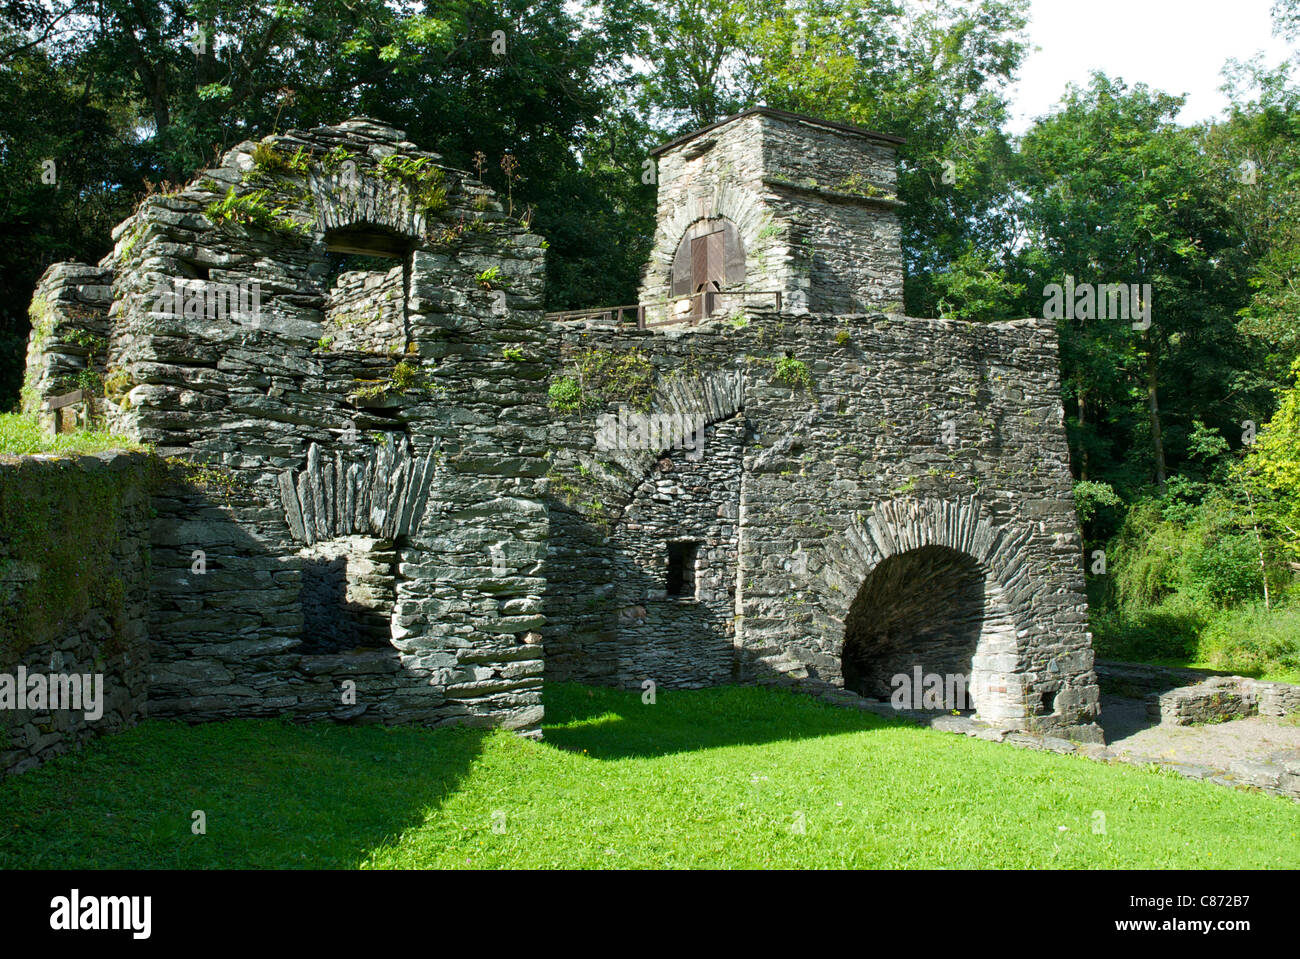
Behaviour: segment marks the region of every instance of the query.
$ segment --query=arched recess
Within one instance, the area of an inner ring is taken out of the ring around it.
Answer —
[[[745,247],[736,225],[726,217],[714,217],[697,221],[689,227],[679,243],[673,259],[670,277],[670,290],[672,298],[691,297],[691,318],[696,319],[709,315],[725,303],[717,294],[725,290],[743,287],[746,275]]]
[[[669,212],[662,210],[643,290],[651,299],[670,298],[672,293],[671,279],[674,259],[682,240],[697,223],[704,221],[725,221],[734,225],[739,246],[748,253],[760,246],[759,236],[765,224],[765,209],[758,195],[738,183],[725,179],[700,188],[705,192],[692,194],[685,202],[678,204]]]
[[[867,575],[846,616],[841,661],[845,688],[873,698],[891,699],[899,692],[911,693],[901,704],[908,708],[979,710],[982,715],[1005,713],[1016,705],[997,667],[1015,654],[1015,628],[1000,585],[969,555],[945,546],[925,546],[888,557]]]
[[[334,348],[405,352],[410,332],[404,310],[409,299],[412,252],[423,239],[428,225],[426,213],[404,184],[370,175],[353,164],[331,173],[317,166],[309,174],[308,185],[316,212],[316,248],[327,261],[323,332]]]
[[[705,428],[736,416],[744,410],[744,374],[738,370],[721,370],[694,376],[673,376],[660,381],[646,418],[684,417],[693,422],[695,417],[701,416]],[[614,448],[603,450],[599,449],[589,456],[579,455],[578,460],[598,484],[602,501],[609,507],[612,521],[616,522],[634,495],[637,488],[650,477],[666,449],[632,449]],[[606,414],[611,418],[604,423],[613,428],[618,414]]]
[[[828,548],[820,578],[829,612],[844,623],[844,635],[837,638],[845,682],[872,696],[888,698],[891,677],[919,664],[925,673],[969,673],[969,687],[978,717],[995,722],[1024,719],[1029,711],[1021,669],[1024,639],[1035,634],[1030,621],[1035,592],[1024,564],[1024,549],[1033,534],[1028,528],[995,524],[973,496],[958,500],[894,500],[878,503]]]
[[[354,170],[330,174],[320,170],[313,170],[309,179],[309,187],[317,213],[316,232],[321,235],[357,229],[371,229],[398,235],[415,242],[424,236],[427,228],[426,214],[405,186]]]

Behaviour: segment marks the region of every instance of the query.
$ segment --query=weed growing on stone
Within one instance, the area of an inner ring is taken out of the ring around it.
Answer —
[[[231,186],[222,200],[209,204],[205,209],[205,215],[214,223],[219,225],[242,224],[273,232],[295,235],[306,235],[309,231],[308,227],[287,216],[288,207],[283,204],[273,204],[269,202],[270,191],[262,189],[239,195]]]
[[[310,156],[303,147],[299,147],[295,153],[291,154],[271,144],[258,142],[252,153],[255,173],[265,178],[280,176],[303,177],[309,172]]]
[[[425,157],[405,157],[394,154],[383,158],[378,165],[378,175],[387,181],[404,185],[420,208],[430,215],[441,213],[447,206],[447,195],[444,183],[445,177],[442,169],[434,165],[432,159]]]
[[[786,356],[777,359],[774,364],[774,373],[773,378],[775,382],[797,389],[811,390],[813,383],[810,369],[805,362],[792,357]]]

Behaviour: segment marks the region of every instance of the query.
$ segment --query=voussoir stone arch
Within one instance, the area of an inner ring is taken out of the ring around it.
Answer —
[[[320,234],[359,227],[379,228],[416,240],[424,236],[427,226],[426,214],[404,186],[368,174],[363,170],[328,173],[313,169],[308,185],[317,209],[316,229]]]
[[[955,500],[902,498],[879,502],[856,516],[839,539],[827,548],[820,578],[826,589],[821,592],[835,621],[847,621],[855,599],[872,574],[891,558],[914,555],[919,551],[940,546],[973,559],[986,578],[986,597],[1013,626],[995,637],[981,639],[974,670],[986,677],[998,675],[997,693],[978,705],[983,718],[1002,720],[1023,718],[1026,710],[1025,691],[1014,677],[1026,641],[1034,635],[1032,613],[1036,590],[1024,564],[1025,548],[1033,533],[1029,527],[1002,523],[989,516],[974,496]],[[844,638],[834,637],[841,652]]]
[[[735,226],[743,247],[747,251],[756,248],[765,221],[762,201],[756,193],[740,184],[722,182],[706,197],[703,210],[699,202],[689,202],[679,205],[674,212],[661,223],[651,258],[656,285],[666,285],[678,245],[691,227],[699,221],[720,218],[731,221]]]
[[[677,375],[660,381],[648,411],[642,415],[649,417],[680,416],[689,417],[702,416],[705,428],[738,415],[744,408],[744,376],[741,370],[717,370],[695,375]],[[607,488],[607,493],[613,501],[616,514],[620,514],[664,454],[670,451],[663,449],[614,449],[591,454],[617,468],[617,477],[610,476],[614,471],[607,468],[600,469],[600,473],[613,482],[613,489]]]

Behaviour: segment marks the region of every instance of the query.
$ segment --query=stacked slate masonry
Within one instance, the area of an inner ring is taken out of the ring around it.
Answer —
[[[639,295],[651,322],[671,319],[673,299],[717,278],[726,288],[752,290],[752,296],[721,296],[721,308],[726,312],[748,304],[774,306],[779,291],[784,312],[847,313],[902,309],[903,275],[895,151],[899,138],[765,108],[754,108],[657,148],[658,226]],[[725,228],[725,265],[720,272],[698,262],[691,277],[691,242]]]
[[[640,353],[675,390],[656,399],[657,411],[701,411],[709,424],[701,462],[691,463],[685,450],[601,451],[595,445],[599,413],[575,419],[556,444],[554,505],[547,609],[547,677],[636,687],[648,680],[669,687],[721,681],[787,683],[822,692],[845,687],[845,661],[876,666],[857,693],[887,699],[889,678],[919,665],[927,673],[966,673],[981,719],[1095,740],[1098,699],[1083,586],[1082,547],[1073,512],[1053,327],[1042,319],[983,325],[882,315],[784,316],[752,309],[741,325],[725,319],[667,333],[575,324],[566,334],[562,359],[571,362],[597,342],[612,355]],[[719,584],[701,597],[666,596],[670,542],[700,542],[694,580]],[[777,364],[792,359],[808,368],[808,382],[785,382]],[[857,600],[875,595],[875,609],[862,609]]]
[[[283,714],[357,722],[502,725],[535,736],[542,717],[543,677],[640,688],[771,682],[884,698],[890,675],[915,667],[967,677],[980,719],[1096,740],[1098,707],[1060,395],[1055,331],[1046,320],[984,325],[898,316],[902,274],[893,154],[898,139],[760,108],[660,148],[660,227],[640,298],[675,324],[649,330],[542,315],[544,242],[505,214],[490,189],[366,118],[242,144],[176,194],[150,197],[114,234],[116,249],[95,267],[60,263],[41,280],[25,401],[39,406],[88,369],[103,393],[83,411],[152,446],[168,467],[154,486],[148,626],[148,714],[199,720]],[[702,442],[638,441],[637,417],[667,417],[698,427]],[[568,403],[556,399],[594,363],[637,375]],[[718,294],[689,316],[680,303],[697,279]]]
[[[541,567],[549,525],[544,501],[547,345],[541,312],[543,241],[506,217],[488,188],[404,140],[399,131],[362,119],[242,144],[177,194],[151,197],[114,233],[117,244],[92,279],[113,283],[100,411],[110,427],[149,444],[170,467],[153,497],[150,714],[196,720],[280,714],[369,722],[488,723],[535,733],[541,717]],[[321,622],[324,602],[346,623],[325,637],[303,625]],[[48,283],[81,284],[81,274],[65,268]],[[224,220],[211,206],[224,201],[238,213]],[[505,559],[495,560],[489,548],[503,541]],[[521,350],[522,359],[505,359],[505,346]]]

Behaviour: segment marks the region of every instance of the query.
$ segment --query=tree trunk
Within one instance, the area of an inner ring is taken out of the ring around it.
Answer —
[[[1147,389],[1156,483],[1159,492],[1163,495],[1166,490],[1166,465],[1158,401],[1158,373],[1154,339],[1148,330],[1147,337]]]
[[[1087,406],[1085,393],[1081,388],[1077,395],[1077,419],[1080,429],[1080,480],[1085,481],[1089,480],[1089,456],[1087,448]]]

